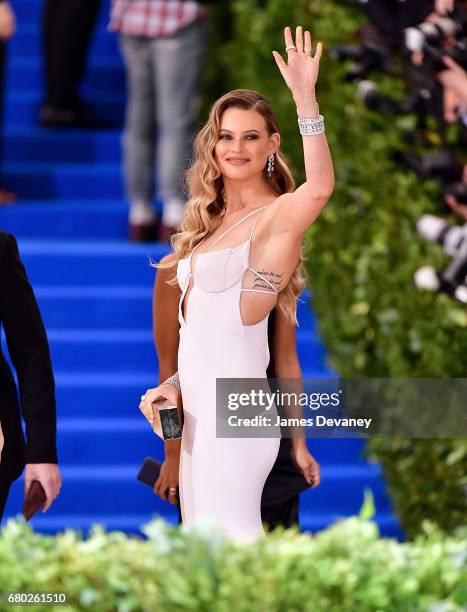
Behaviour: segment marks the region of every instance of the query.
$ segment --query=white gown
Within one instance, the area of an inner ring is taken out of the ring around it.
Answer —
[[[180,499],[183,524],[188,525],[198,518],[210,520],[221,528],[227,536],[237,540],[248,540],[264,534],[261,518],[261,496],[266,479],[274,464],[279,450],[280,437],[248,438],[216,438],[216,378],[265,378],[270,357],[268,345],[267,327],[269,314],[257,324],[244,325],[240,314],[240,296],[242,291],[269,292],[265,290],[243,288],[245,272],[251,269],[273,291],[278,292],[272,284],[249,265],[250,245],[257,219],[246,241],[233,247],[200,253],[192,271],[192,257],[196,247],[189,256],[178,261],[177,276],[182,293],[179,305],[180,339],[178,357],[178,367],[184,410],[184,420],[179,477]],[[232,229],[265,207],[251,212],[226,231],[212,244],[211,248]],[[184,319],[182,308],[186,294],[188,300]]]

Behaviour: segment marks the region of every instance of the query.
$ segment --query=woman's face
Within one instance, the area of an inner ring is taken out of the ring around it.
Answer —
[[[229,179],[245,180],[262,173],[267,163],[269,154],[278,152],[280,138],[278,132],[269,136],[265,120],[261,114],[254,110],[245,110],[237,108],[229,108],[222,115],[218,141],[215,147],[215,157],[222,174]]]

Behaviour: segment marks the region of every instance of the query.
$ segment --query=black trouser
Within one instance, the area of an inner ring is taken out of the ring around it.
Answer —
[[[261,517],[264,524],[265,522],[265,529],[269,528],[271,530],[280,525],[281,525],[285,528],[288,528],[294,525],[299,525],[299,495],[297,495],[286,501],[269,507],[261,506]],[[180,508],[178,504],[179,525],[182,523]]]
[[[0,482],[0,521],[1,521],[6,504],[9,492],[11,486],[11,482]]]
[[[43,33],[46,104],[55,107],[66,109],[75,109],[78,104],[78,86],[84,74],[86,60],[101,0],[45,0],[43,23]]]
[[[299,496],[297,495],[292,498],[281,503],[271,506],[261,506],[261,517],[266,529],[270,529],[271,530],[278,526],[282,526],[286,529],[295,525],[299,527]]]
[[[403,30],[408,27],[421,23],[433,10],[433,0],[398,0],[359,0],[360,6],[371,22],[391,45],[396,45],[400,42]]]

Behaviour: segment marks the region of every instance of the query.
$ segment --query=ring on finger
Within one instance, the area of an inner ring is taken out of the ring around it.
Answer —
[[[291,50],[297,51],[297,49],[295,45],[288,45],[285,50],[286,50],[287,53],[290,49]]]
[[[145,401],[146,397],[146,394],[142,394],[144,395],[141,395],[141,401]]]

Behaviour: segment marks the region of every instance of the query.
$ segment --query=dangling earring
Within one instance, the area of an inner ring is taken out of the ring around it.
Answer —
[[[275,166],[274,165],[275,157],[274,159],[274,154],[271,153],[268,157],[268,165],[267,169],[268,177],[271,178],[272,174],[274,171]]]

